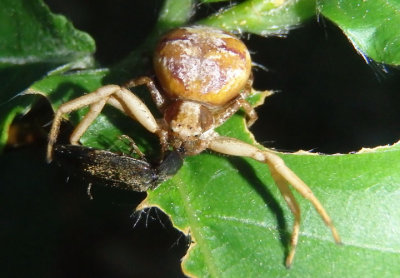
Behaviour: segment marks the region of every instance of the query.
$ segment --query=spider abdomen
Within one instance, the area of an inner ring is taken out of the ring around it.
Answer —
[[[247,48],[243,42],[233,35],[222,30],[203,26],[195,26],[175,29],[164,36],[160,41],[157,47],[154,57],[154,66],[157,77],[166,94],[170,97],[179,99],[196,101],[216,106],[221,106],[239,95],[249,78],[251,71],[251,59]]]

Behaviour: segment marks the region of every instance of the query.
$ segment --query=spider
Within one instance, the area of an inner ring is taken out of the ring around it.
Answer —
[[[56,112],[50,132],[47,153],[48,163],[52,160],[53,146],[58,136],[62,115],[89,105],[89,111],[75,128],[70,138],[70,143],[76,145],[83,134],[102,110],[105,104],[111,105],[137,121],[149,131],[159,137],[162,151],[179,150],[185,155],[196,155],[206,149],[228,155],[249,157],[269,166],[271,174],[283,197],[294,216],[294,221],[290,244],[290,248],[286,261],[286,266],[290,267],[293,261],[298,241],[301,217],[299,206],[289,187],[289,184],[313,205],[331,231],[336,244],[341,242],[339,235],[325,209],[310,189],[292,170],[287,167],[282,159],[271,150],[254,146],[236,139],[219,135],[214,129],[222,124],[242,107],[248,119],[247,126],[251,126],[257,118],[256,112],[246,100],[251,91],[253,78],[251,71],[252,63],[248,49],[242,41],[232,34],[219,29],[202,26],[192,26],[174,29],[162,37],[155,49],[153,64],[156,78],[142,77],[131,80],[123,86],[113,85],[106,85],[90,93],[67,102],[60,106]],[[144,84],[148,89],[163,118],[156,120],[144,103],[128,89]]]

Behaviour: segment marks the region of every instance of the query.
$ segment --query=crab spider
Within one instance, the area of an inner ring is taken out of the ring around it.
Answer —
[[[70,138],[71,144],[78,144],[79,139],[102,110],[106,103],[111,105],[137,121],[150,132],[158,135],[163,152],[169,149],[180,150],[185,155],[195,155],[206,149],[228,155],[249,157],[268,165],[272,176],[294,217],[294,221],[289,253],[286,259],[286,266],[289,267],[293,261],[298,240],[301,220],[300,209],[290,189],[289,185],[311,202],[331,231],[335,241],[340,244],[340,238],[327,212],[308,186],[292,171],[287,167],[282,159],[271,150],[259,148],[236,139],[219,135],[214,129],[222,124],[241,108],[247,113],[249,126],[257,119],[257,115],[245,98],[249,95],[252,85],[251,62],[249,51],[242,41],[233,35],[218,29],[201,26],[195,26],[175,29],[162,37],[156,48],[153,61],[156,78],[156,82],[147,76],[132,80],[123,86],[106,85],[86,95],[79,97],[61,105],[55,115],[49,136],[47,152],[47,161],[52,161],[53,147],[59,132],[60,124],[63,115],[89,105],[89,111],[74,130]],[[144,103],[128,89],[140,85],[147,86],[156,105],[164,117],[156,120]]]

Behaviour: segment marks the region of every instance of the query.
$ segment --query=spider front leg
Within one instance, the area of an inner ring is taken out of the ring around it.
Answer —
[[[47,161],[51,162],[52,158],[53,146],[55,143],[59,132],[62,116],[89,105],[89,111],[74,130],[70,138],[71,144],[76,144],[84,133],[99,114],[106,103],[110,104],[119,109],[132,118],[136,120],[148,130],[153,133],[160,134],[160,128],[147,106],[137,97],[127,89],[116,85],[106,85],[89,94],[79,97],[61,105],[56,112],[49,135],[49,140],[47,148]]]
[[[227,137],[218,136],[210,141],[208,148],[214,151],[225,154],[237,156],[242,156],[249,157],[261,162],[266,163],[269,167],[272,176],[287,204],[294,216],[294,222],[289,253],[286,259],[286,266],[290,267],[293,261],[298,240],[301,216],[299,206],[288,185],[290,185],[304,197],[310,201],[320,215],[324,222],[330,229],[336,243],[341,243],[340,237],[333,224],[331,219],[322,205],[310,189],[293,171],[288,168],[280,157],[268,150],[261,150],[251,145],[236,139]]]

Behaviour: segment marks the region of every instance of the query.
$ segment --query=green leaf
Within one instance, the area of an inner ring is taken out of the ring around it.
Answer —
[[[321,14],[328,18],[340,27],[358,51],[372,59],[378,62],[395,65],[400,65],[400,35],[399,31],[400,21],[400,3],[396,0],[381,0],[367,1],[357,0],[351,1],[333,0],[318,1],[317,7]]]
[[[315,0],[290,0],[286,1],[274,0],[249,0],[221,11],[203,20],[200,20],[199,23],[217,27],[231,31],[255,33],[263,36],[274,35],[279,35],[286,34],[289,30],[294,28],[315,14]]]
[[[201,2],[205,3],[209,3],[222,2],[226,2],[230,0],[201,0]]]
[[[190,0],[168,0],[164,2],[163,7],[159,16],[158,22],[156,28],[158,36],[163,32],[172,28],[180,26],[186,23],[189,19],[193,12],[194,1]]]
[[[95,49],[95,44],[89,35],[74,29],[71,23],[63,16],[53,15],[41,0],[26,1],[22,0],[4,0],[0,8],[0,35],[1,39],[0,48],[0,152],[6,143],[8,136],[8,127],[17,115],[28,111],[35,98],[31,96],[22,97],[20,93],[41,77],[52,70],[61,71],[77,67],[85,67],[91,64],[91,55]]]
[[[62,62],[74,60],[80,57],[85,56],[95,50],[94,42],[90,36],[85,33],[74,29],[71,23],[63,16],[51,14],[47,6],[40,0],[27,1],[19,0],[3,0],[0,10],[0,33],[2,40],[0,47],[0,63],[6,63],[19,65],[37,62]]]
[[[226,2],[230,0],[199,0],[203,3],[211,3],[222,2]]]
[[[292,217],[273,182],[267,166],[249,159],[224,157],[213,153],[206,153],[186,159],[184,166],[174,178],[148,194],[148,198],[142,206],[158,206],[170,216],[175,226],[191,235],[193,244],[183,262],[185,274],[195,277],[318,277],[323,273],[330,277],[393,277],[400,274],[400,228],[400,204],[397,200],[400,196],[400,144],[394,146],[355,154],[335,155],[281,154],[287,165],[299,175],[309,185],[332,217],[343,241],[343,246],[335,245],[329,230],[309,203],[297,195],[302,211],[302,224],[297,252],[292,269],[288,270],[284,267],[284,260],[287,252],[288,234],[291,230]],[[237,116],[224,125],[219,132],[227,136],[238,137],[246,141],[251,141],[251,137],[243,132],[243,119]],[[237,131],[237,126],[242,126],[242,131]]]

